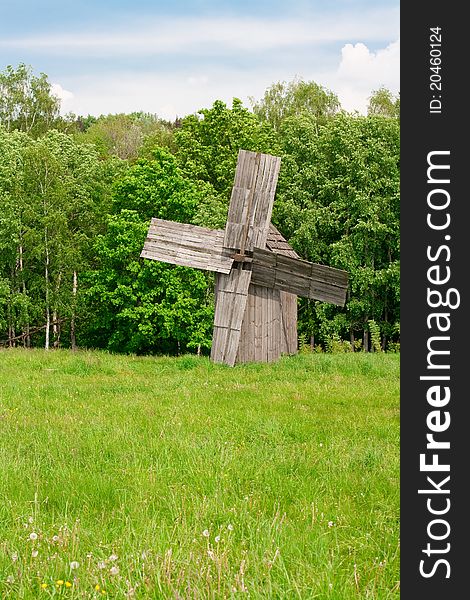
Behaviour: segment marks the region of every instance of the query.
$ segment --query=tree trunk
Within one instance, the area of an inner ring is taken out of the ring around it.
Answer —
[[[21,276],[21,281],[23,297],[24,295],[25,299],[27,295],[26,284],[24,280],[24,274],[23,251],[23,247],[21,242],[18,249],[19,257],[19,268]],[[30,348],[31,346],[29,318],[29,315],[25,324],[23,327],[23,335],[24,333],[23,342],[23,346],[26,348]]]
[[[61,332],[60,323],[58,319],[58,314],[56,310],[54,310],[52,314],[53,339],[53,348],[57,350],[60,346],[60,334]]]
[[[369,331],[366,329],[364,329],[363,332],[363,348],[364,352],[369,352]]]
[[[50,325],[51,321],[50,316],[49,293],[49,253],[47,241],[47,228],[45,234],[45,252],[46,256],[45,267],[45,289],[46,311],[46,319],[45,342],[45,349],[48,350],[50,346]]]
[[[74,270],[73,275],[73,281],[72,294],[73,302],[71,318],[70,327],[70,336],[71,350],[76,351],[77,350],[76,339],[75,320],[76,300],[78,283],[77,272],[78,271]]]
[[[60,289],[61,279],[61,274],[60,272],[57,279],[57,283],[55,293],[55,303],[54,301],[55,306],[53,312],[52,324],[53,326],[53,340],[54,338],[53,345],[54,349],[58,349],[60,346],[60,338],[61,330],[58,313],[57,304],[57,300]]]
[[[312,352],[314,351],[315,343],[315,337],[313,333],[310,337],[310,348]]]
[[[355,350],[355,338],[354,331],[352,327],[350,327],[350,341],[353,353]]]

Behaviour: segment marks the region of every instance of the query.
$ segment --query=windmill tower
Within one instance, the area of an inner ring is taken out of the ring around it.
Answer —
[[[279,157],[240,150],[225,230],[218,230],[157,219],[152,219],[141,256],[149,259],[216,272],[214,327],[211,360],[232,366],[237,362],[259,361],[264,362],[275,360],[283,353],[295,353],[297,349],[297,295],[344,306],[348,279],[345,271],[305,261],[299,258],[279,232],[270,224],[272,209],[280,164]]]

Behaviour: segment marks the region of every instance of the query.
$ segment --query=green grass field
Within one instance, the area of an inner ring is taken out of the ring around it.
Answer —
[[[274,365],[244,365],[231,369],[198,357],[164,358],[120,356],[100,352],[26,351],[0,350],[0,592],[2,598],[91,598],[208,599],[212,598],[301,599],[399,598],[399,356],[379,354],[306,354],[283,359]]]

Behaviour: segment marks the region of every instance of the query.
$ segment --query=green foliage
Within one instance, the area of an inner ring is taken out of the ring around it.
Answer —
[[[9,66],[0,74],[0,125],[4,126],[7,131],[19,130],[27,133],[34,137],[44,134],[47,130],[56,124],[59,118],[60,101],[57,97],[51,94],[51,87],[45,74],[41,73],[38,77],[33,75],[31,68],[22,63],[16,68]]]
[[[374,91],[369,99],[368,114],[371,115],[382,116],[392,118],[400,118],[400,98],[394,96],[386,87],[382,87],[375,91]]]
[[[381,343],[380,328],[378,324],[373,320],[369,320],[368,322],[371,339],[372,347],[375,352],[381,352],[382,350]]]
[[[106,164],[100,162],[94,149],[89,146],[75,143],[69,135],[52,130],[35,141],[22,132],[7,133],[0,129],[0,195],[2,206],[0,221],[1,256],[0,261],[0,277],[8,278],[10,292],[8,298],[3,294],[8,323],[6,334],[2,332],[1,339],[23,335],[20,343],[31,344],[30,330],[54,320],[68,319],[75,315],[75,308],[81,289],[73,290],[73,273],[78,275],[91,258],[91,241],[104,224],[103,214],[107,210],[109,181],[118,173],[114,162]],[[57,343],[60,336],[58,328],[55,333]]]
[[[277,148],[276,139],[271,128],[260,123],[256,116],[243,106],[241,101],[235,98],[230,109],[222,101],[216,101],[211,109],[203,109],[196,114],[185,117],[175,135],[177,149],[176,154],[184,172],[189,178],[209,182],[217,192],[223,196],[227,203],[230,196],[239,149],[276,154]]]
[[[349,273],[350,283],[349,296],[345,310],[321,303],[301,302],[299,327],[310,334],[318,335],[323,341],[334,333],[344,338],[357,332],[361,335],[368,330],[368,321],[373,318],[385,334],[394,336],[392,324],[399,319],[399,125],[397,120],[377,117],[354,117],[340,114],[320,124],[312,117],[304,115],[286,120],[281,131],[284,152],[278,196],[274,208],[273,220],[288,238],[300,255],[306,259],[344,269]]]
[[[257,102],[252,99],[253,111],[261,120],[269,122],[277,131],[286,118],[305,114],[315,117],[320,120],[331,116],[339,110],[340,104],[336,95],[313,81],[305,82],[301,79],[295,79],[290,82],[278,82],[269,87],[261,100]]]
[[[108,219],[106,234],[98,237],[95,246],[97,268],[87,275],[88,312],[93,316],[88,325],[86,339],[91,345],[126,352],[176,352],[188,349],[210,349],[213,312],[212,276],[203,272],[139,258],[151,217],[155,217],[191,223],[198,219],[200,206],[204,201],[205,187],[197,185],[184,178],[173,156],[161,148],[155,152],[153,161],[140,160],[115,184],[112,211]]]
[[[150,219],[156,217],[215,228],[224,228],[239,148],[282,156],[282,166],[272,219],[302,258],[347,270],[350,282],[345,309],[306,299],[299,300],[298,332],[302,347],[331,348],[343,339],[355,350],[377,348],[396,348],[399,341],[399,100],[383,88],[372,93],[368,118],[340,113],[336,96],[313,82],[296,81],[271,85],[252,113],[236,98],[230,108],[220,101],[172,125],[148,113],[138,113],[58,119],[58,105],[45,75],[35,78],[24,64],[16,70],[9,66],[0,78],[0,162],[0,340],[10,339],[10,344],[45,344],[52,327],[53,344],[76,343],[131,352],[176,352],[209,349],[213,314],[212,275],[142,260],[139,255]],[[52,124],[75,133],[71,134],[50,130]]]
[[[147,113],[134,113],[130,114],[117,114],[103,115],[98,118],[82,118],[79,122],[81,131],[76,134],[76,140],[94,144],[102,158],[113,156],[126,160],[134,160],[140,157],[151,158],[153,148],[160,146],[166,146],[174,149],[173,138],[173,129],[171,125],[155,116]]]
[[[341,354],[354,351],[350,342],[340,339],[339,334],[334,334],[327,338],[325,343],[326,351],[333,354]]]

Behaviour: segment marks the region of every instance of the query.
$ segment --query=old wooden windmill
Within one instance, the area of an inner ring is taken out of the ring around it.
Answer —
[[[301,260],[270,222],[280,163],[279,157],[240,150],[225,230],[214,230],[202,227],[157,219],[152,220],[141,256],[149,259],[216,272],[216,300],[211,360],[233,366],[235,362],[270,361],[277,359],[283,353],[295,353],[297,349],[297,295],[344,306],[347,286],[347,272]]]

